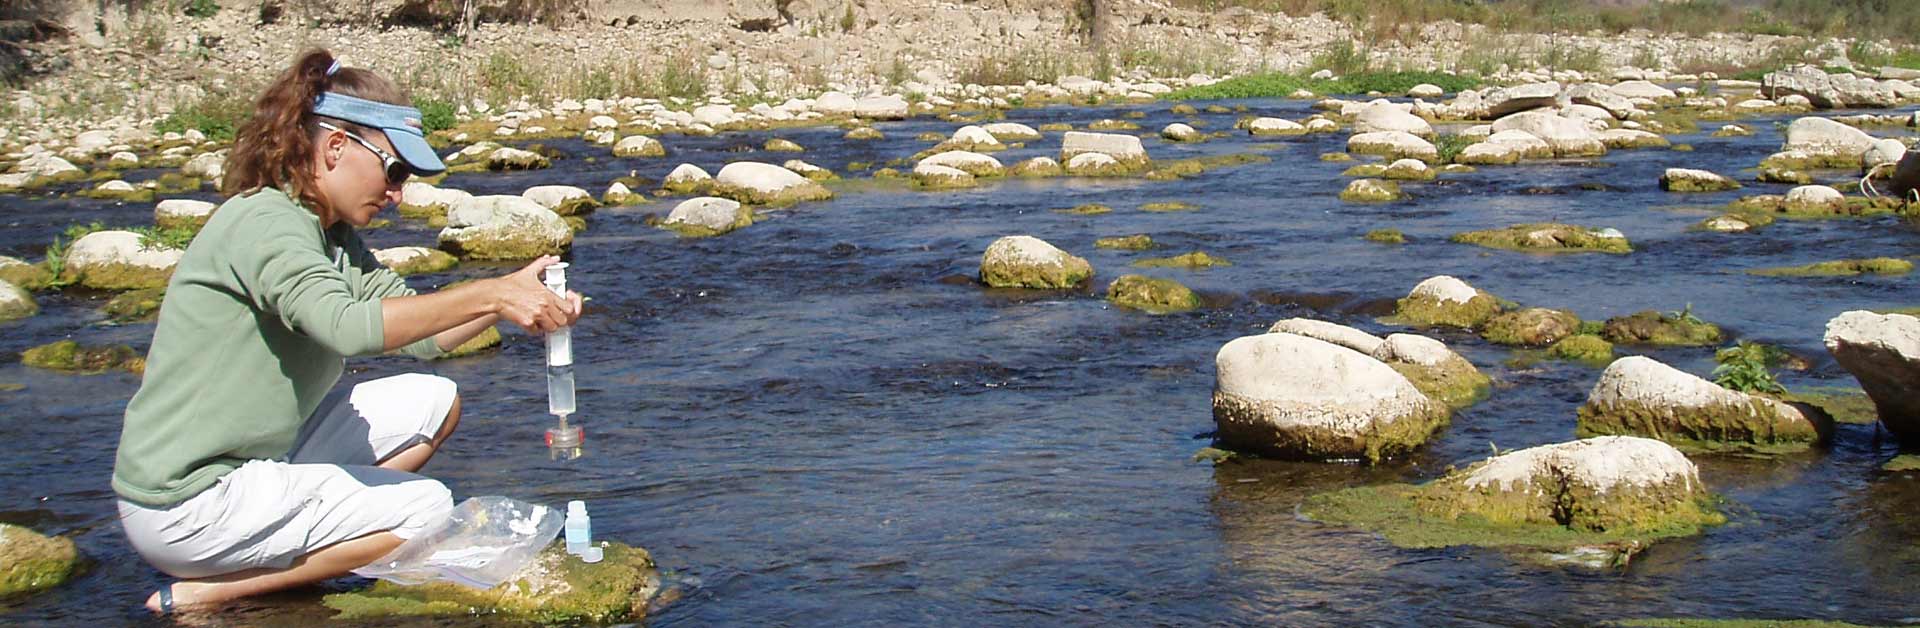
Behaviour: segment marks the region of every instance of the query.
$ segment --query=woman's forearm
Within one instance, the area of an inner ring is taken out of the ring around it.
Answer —
[[[489,283],[497,280],[481,280],[428,294],[382,299],[383,342],[385,350],[391,351],[432,336],[443,349],[455,347],[497,320]],[[464,337],[451,344],[446,341],[465,332]]]
[[[437,346],[443,351],[450,351],[469,341],[497,323],[500,318],[495,314],[486,314],[474,320],[435,335],[434,339]]]

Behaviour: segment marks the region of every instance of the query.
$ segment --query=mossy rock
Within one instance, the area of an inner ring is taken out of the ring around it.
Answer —
[[[76,573],[80,557],[74,543],[66,537],[42,535],[22,526],[0,523],[0,598],[7,598],[48,589],[65,583]]]
[[[1335,152],[1331,153],[1324,153],[1319,156],[1319,159],[1324,162],[1331,162],[1335,163],[1344,162],[1353,162],[1355,159],[1351,154],[1342,152]]]
[[[948,139],[947,135],[937,132],[928,131],[920,133],[915,138],[920,141],[943,142]]]
[[[1272,162],[1270,157],[1252,154],[1229,154],[1151,163],[1154,168],[1142,176],[1150,180],[1163,181],[1196,177],[1208,171],[1220,168],[1240,165]]]
[[[152,180],[154,193],[161,195],[179,195],[199,191],[204,185],[203,181],[199,178],[175,172],[164,173]]]
[[[30,291],[42,289],[52,284],[55,279],[55,275],[43,265],[37,264],[30,264],[9,258],[0,258],[0,280]]]
[[[428,254],[414,257],[390,267],[397,275],[406,276],[443,272],[458,266],[459,261],[457,257],[437,249],[427,249]]]
[[[1141,128],[1139,124],[1122,120],[1110,119],[1102,119],[1089,124],[1087,129],[1095,131],[1118,131],[1137,130]]]
[[[1801,405],[1801,413],[1810,415],[1807,420],[1798,420],[1782,413],[1772,404],[1756,398],[1744,403],[1699,407],[1672,408],[1636,403],[1584,404],[1578,409],[1576,434],[1581,437],[1608,435],[1633,435],[1659,439],[1687,451],[1714,452],[1788,453],[1803,451],[1824,438],[1816,424],[1825,417],[1813,418],[1819,410]]]
[[[1367,231],[1363,238],[1368,241],[1385,244],[1405,244],[1406,238],[1400,230],[1389,228],[1384,229],[1378,229]]]
[[[1108,286],[1107,299],[1117,305],[1156,314],[1168,313],[1195,309],[1201,304],[1198,296],[1185,286],[1172,280],[1129,274],[1116,279]]]
[[[1097,239],[1095,243],[1096,248],[1127,250],[1145,250],[1153,248],[1155,244],[1149,235],[1145,234],[1134,234],[1136,235],[1107,237]]]
[[[527,621],[546,624],[613,623],[638,620],[645,616],[650,598],[660,589],[660,580],[653,560],[645,550],[617,543],[601,542],[605,557],[592,565],[565,553],[560,543],[548,548],[514,579],[486,591],[444,581],[408,586],[381,581],[362,591],[326,595],[322,603],[339,612],[334,619],[376,620],[410,616],[487,617],[495,621]]]
[[[1070,123],[1047,123],[1037,126],[1036,130],[1042,132],[1061,132],[1074,130],[1074,126]]]
[[[1785,401],[1815,406],[1830,416],[1836,424],[1872,425],[1879,421],[1878,409],[1864,391],[1858,388],[1842,387],[1813,387],[1790,391],[1781,398]]]
[[[1819,204],[1789,203],[1783,195],[1760,195],[1737,200],[1727,206],[1729,211],[1741,214],[1761,214],[1790,219],[1812,219],[1870,217],[1897,214],[1912,214],[1920,211],[1920,207],[1897,198],[1885,197],[1866,198],[1858,197],[1847,197],[1835,204]]]
[[[1657,539],[1697,535],[1705,527],[1724,523],[1726,518],[1717,511],[1716,498],[1682,482],[1630,488],[1617,485],[1603,491],[1553,469],[1504,482],[1476,482],[1477,472],[1507,456],[1525,456],[1534,450],[1525,450],[1484,461],[1420,486],[1397,484],[1358,487],[1310,497],[1299,507],[1302,516],[1322,522],[1353,526],[1379,533],[1395,545],[1414,549],[1456,546],[1507,547],[1554,551],[1607,546],[1629,553]]]
[[[1498,298],[1480,291],[1476,296],[1463,303],[1448,301],[1426,296],[1409,296],[1397,300],[1394,318],[1407,324],[1419,326],[1450,326],[1470,329],[1479,327],[1503,309],[1503,305]]]
[[[744,204],[777,207],[792,205],[800,202],[827,200],[833,198],[833,193],[825,187],[814,181],[808,180],[803,184],[797,184],[775,191],[765,191],[748,187],[715,183],[712,187],[712,196],[729,198]]]
[[[115,295],[103,308],[103,312],[116,321],[125,322],[150,320],[159,310],[165,295],[165,287],[134,290]]]
[[[1500,229],[1466,232],[1454,235],[1450,241],[1506,250],[1551,253],[1598,252],[1617,254],[1631,253],[1632,248],[1626,237],[1609,237],[1602,232],[1580,226],[1557,223],[1527,223]]]
[[[773,138],[767,140],[763,146],[763,150],[771,152],[805,152],[804,148],[796,143],[782,138]]]
[[[123,190],[92,188],[78,192],[79,196],[94,199],[116,201],[124,203],[149,203],[154,201],[157,193],[153,188],[137,187],[132,189]]]
[[[1073,288],[1094,275],[1094,269],[1085,259],[1066,253],[1049,244],[1029,236],[1008,236],[994,242],[983,255],[979,276],[982,283],[997,288],[1066,289]]]
[[[1086,203],[1070,208],[1053,210],[1058,213],[1076,215],[1097,215],[1110,213],[1114,210],[1106,205],[1095,203]]]
[[[1339,195],[1340,200],[1348,202],[1359,203],[1388,202],[1399,200],[1407,197],[1396,182],[1380,179],[1359,179],[1350,183]]]
[[[1173,201],[1175,202],[1155,202],[1143,204],[1140,208],[1142,211],[1155,212],[1169,212],[1192,211],[1198,209],[1198,207],[1189,203]]]
[[[1368,178],[1378,178],[1383,176],[1387,170],[1387,165],[1378,163],[1370,163],[1351,166],[1342,172],[1341,176],[1347,177]]]
[[[1891,472],[1899,472],[1920,471],[1920,454],[1905,454],[1898,455],[1882,465],[1881,470]]]
[[[1529,308],[1498,315],[1489,320],[1481,330],[1483,337],[1493,343],[1506,345],[1532,347],[1543,347],[1555,344],[1577,332],[1581,322],[1577,315],[1569,311],[1543,308]]]
[[[1813,183],[1813,178],[1810,174],[1803,171],[1771,166],[1760,167],[1755,180],[1766,183],[1778,183],[1798,185],[1807,185]]]
[[[1881,257],[1883,258],[1851,259],[1815,263],[1806,265],[1768,268],[1746,271],[1750,274],[1765,276],[1792,276],[1796,277],[1817,276],[1853,276],[1865,274],[1890,275],[1904,274],[1912,271],[1914,266],[1912,262],[1902,259]]]
[[[59,280],[68,283],[75,283],[100,290],[125,290],[158,287],[164,287],[170,279],[174,269],[173,265],[163,269],[116,262],[98,264],[82,269],[70,264],[65,267]]]
[[[1663,345],[1676,346],[1708,346],[1718,344],[1722,339],[1722,332],[1718,326],[1701,320],[1688,314],[1677,315],[1647,310],[1628,315],[1611,318],[1605,322],[1600,335],[1605,339],[1616,344]]]
[[[1613,360],[1612,343],[1598,336],[1587,334],[1579,334],[1562,339],[1548,347],[1547,354],[1555,358],[1581,362],[1594,365],[1603,365]]]
[[[1403,376],[1424,394],[1454,410],[1465,408],[1487,397],[1491,389],[1491,379],[1482,373],[1470,363],[1463,359],[1449,360],[1437,366],[1432,366],[1391,361],[1388,365]]]
[[[1170,113],[1177,115],[1198,115],[1198,110],[1190,104],[1181,103],[1183,104],[1177,104],[1170,108]]]
[[[488,327],[472,338],[440,356],[439,359],[449,359],[469,356],[478,354],[500,346],[502,342],[502,335],[496,327]]]
[[[124,345],[93,347],[83,346],[72,340],[64,340],[31,348],[21,354],[23,364],[32,367],[58,371],[87,374],[95,374],[118,368],[133,371],[140,357],[131,347]]]
[[[1232,266],[1230,262],[1222,258],[1213,256],[1201,251],[1196,251],[1172,257],[1147,259],[1134,262],[1132,266],[1142,268],[1174,268],[1203,269],[1221,266]]]

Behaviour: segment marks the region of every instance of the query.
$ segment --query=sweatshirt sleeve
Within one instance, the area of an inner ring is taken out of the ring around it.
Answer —
[[[353,240],[348,254],[352,263],[358,267],[361,284],[361,292],[374,300],[417,295],[407,284],[404,279],[390,268],[379,262],[356,236]],[[400,348],[396,351],[424,360],[437,358],[445,354],[432,335]]]
[[[284,221],[256,220],[258,238],[240,245],[233,261],[236,275],[257,308],[276,315],[289,329],[309,337],[342,356],[378,355],[385,346],[381,304],[378,299],[356,300],[347,278],[325,253],[318,233]]]

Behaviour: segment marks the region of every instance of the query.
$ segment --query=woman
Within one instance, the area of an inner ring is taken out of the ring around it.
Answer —
[[[413,474],[442,446],[459,421],[460,403],[451,380],[423,374],[400,375],[333,391],[346,357],[398,351],[429,358],[461,344],[503,318],[538,334],[573,324],[581,309],[577,293],[561,298],[542,286],[538,274],[558,259],[545,256],[516,273],[419,296],[373,258],[354,231],[397,200],[406,177],[445,171],[419,130],[419,114],[395,85],[367,70],[342,67],[324,50],[303,53],[258,99],[254,117],[240,130],[226,164],[222,193],[230,196],[189,247],[169,282],[141,387],[128,405],[112,481],[125,531],[134,549],[155,567],[179,579],[146,600],[154,611],[208,604],[318,582],[366,565],[443,520],[451,510],[450,493],[440,482]]]

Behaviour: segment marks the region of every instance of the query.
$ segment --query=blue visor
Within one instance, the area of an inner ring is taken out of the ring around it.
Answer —
[[[421,124],[421,114],[416,108],[373,101],[333,92],[325,92],[316,100],[312,110],[314,114],[346,121],[383,132],[395,148],[398,156],[419,176],[431,176],[446,170],[446,166],[425,140]]]

